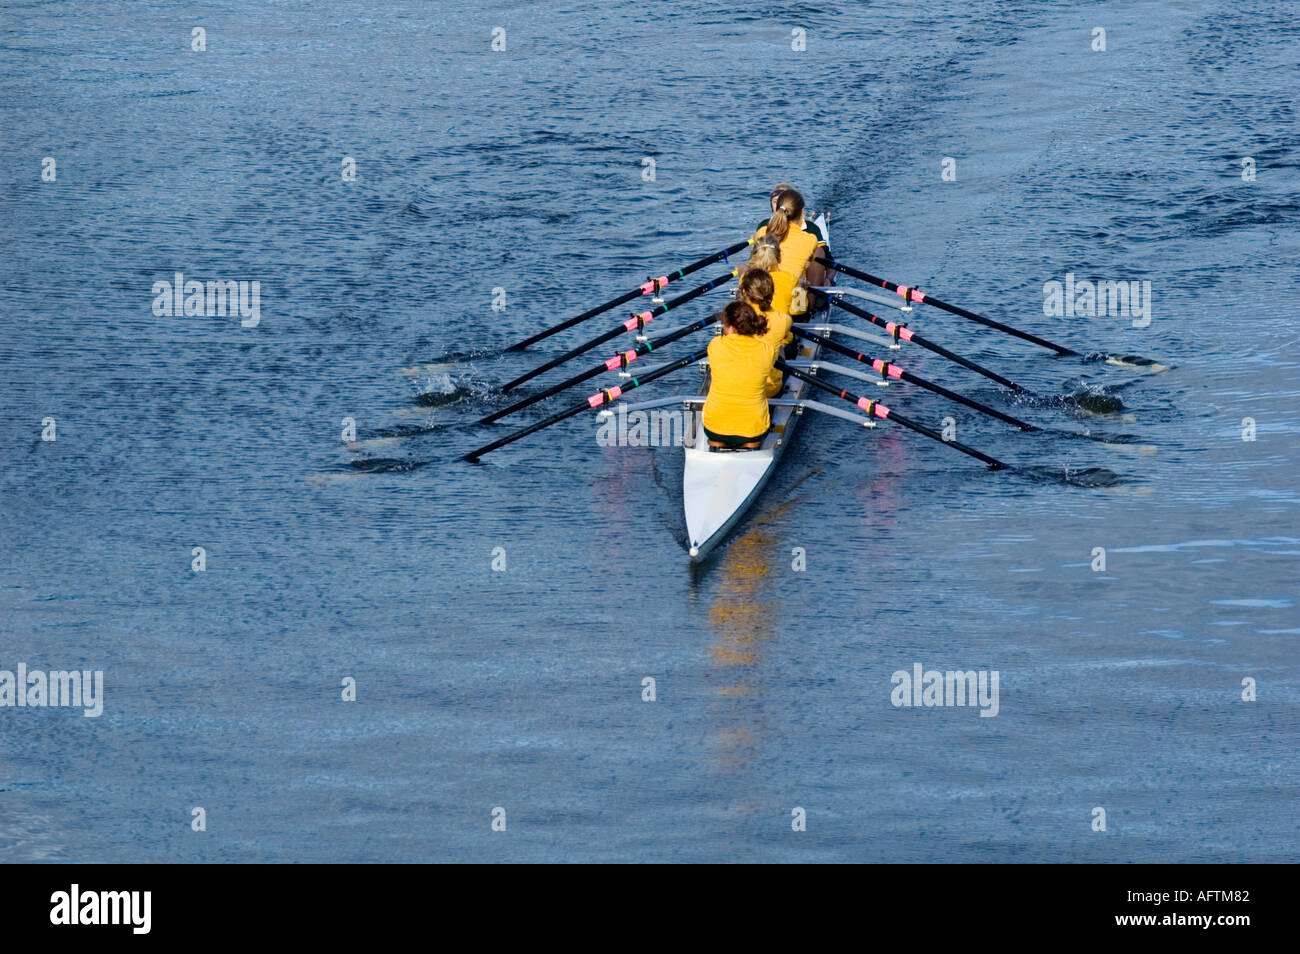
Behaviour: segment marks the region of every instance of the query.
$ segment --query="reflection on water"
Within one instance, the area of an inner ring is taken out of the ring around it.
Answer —
[[[762,651],[775,637],[777,604],[762,595],[771,591],[767,584],[775,543],[772,535],[756,527],[735,539],[720,556],[717,593],[706,615],[712,639],[709,649],[711,687],[718,700],[710,707],[717,714],[711,748],[716,758],[715,770],[735,773],[753,759],[761,740],[763,725],[761,670]]]

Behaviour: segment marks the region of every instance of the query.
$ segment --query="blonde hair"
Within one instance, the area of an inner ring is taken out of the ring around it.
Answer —
[[[776,198],[776,208],[766,227],[766,234],[771,235],[776,238],[778,242],[784,241],[792,224],[799,222],[802,218],[805,207],[803,197],[796,191],[792,189],[785,189]]]
[[[779,268],[781,257],[779,240],[768,234],[764,234],[755,241],[748,264],[748,268],[759,268],[769,272]]]

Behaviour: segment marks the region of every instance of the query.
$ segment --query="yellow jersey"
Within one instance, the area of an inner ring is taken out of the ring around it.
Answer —
[[[800,228],[796,224],[791,224],[784,239],[780,244],[781,258],[781,270],[788,271],[797,280],[803,277],[807,266],[820,244],[816,236]],[[756,239],[767,233],[767,226],[763,225],[752,236]]]
[[[762,337],[773,345],[774,351],[794,339],[791,332],[792,320],[790,315],[784,311],[776,309],[775,302],[769,310],[760,312],[767,321],[768,325],[768,332]],[[754,306],[757,312],[758,307]]]
[[[791,312],[791,298],[798,280],[797,276],[783,269],[777,269],[769,272],[773,280],[774,290],[772,305],[773,310],[784,312],[788,314]]]
[[[782,346],[793,340],[791,331],[792,319],[789,314],[777,310],[774,303],[772,308],[762,313],[768,323],[768,332],[763,337],[773,348],[773,364]],[[783,387],[783,373],[770,365],[765,384],[765,393],[767,397],[776,397]]]
[[[720,435],[757,438],[766,433],[771,425],[766,391],[767,379],[776,357],[776,346],[763,337],[749,336],[733,333],[716,336],[708,346],[710,384],[702,414],[703,425],[709,430]]]
[[[772,309],[791,314],[791,299],[799,279],[793,274],[781,268],[768,271],[768,273],[773,280],[774,290],[772,301]],[[749,265],[744,270],[740,270],[739,274],[742,278]]]

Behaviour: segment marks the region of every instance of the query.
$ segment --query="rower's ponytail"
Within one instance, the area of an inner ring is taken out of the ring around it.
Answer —
[[[768,234],[764,234],[755,241],[749,260],[749,267],[756,267],[769,272],[779,268],[781,257],[779,240]]]
[[[752,267],[745,271],[740,280],[739,289],[743,297],[749,302],[757,306],[758,310],[765,312],[770,310],[775,291],[775,286],[770,273],[760,268]]]
[[[733,301],[724,307],[722,322],[725,326],[733,328],[738,334],[748,336],[760,336],[767,333],[768,325],[766,318],[760,314],[749,304],[741,301]]]
[[[780,193],[776,198],[776,208],[766,227],[766,234],[771,235],[780,242],[784,241],[792,224],[800,221],[804,211],[804,201],[801,194],[791,188]]]

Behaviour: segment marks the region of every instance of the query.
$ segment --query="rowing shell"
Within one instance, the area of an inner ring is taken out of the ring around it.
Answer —
[[[727,537],[757,499],[792,438],[802,410],[796,404],[812,386],[788,374],[785,386],[771,406],[771,426],[758,450],[711,451],[702,423],[702,407],[691,413],[685,435],[685,459],[683,479],[683,501],[692,562],[699,562]],[[800,359],[816,360],[821,348],[805,342],[800,349]],[[823,214],[815,220],[825,240],[829,238],[828,222]],[[702,395],[708,392],[708,379],[706,374]]]

